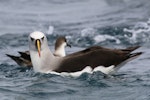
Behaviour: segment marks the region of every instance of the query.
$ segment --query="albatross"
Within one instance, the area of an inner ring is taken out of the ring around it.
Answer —
[[[130,47],[126,49],[111,49],[100,47],[91,47],[84,50],[79,51],[69,55],[62,57],[58,57],[54,56],[50,49],[49,49],[46,36],[45,37],[44,33],[38,31],[34,31],[36,32],[30,33],[28,40],[29,38],[29,47],[30,55],[33,66],[33,68],[35,72],[48,73],[53,72],[62,73],[66,72],[71,73],[75,73],[79,71],[81,71],[90,66],[92,70],[97,70],[97,68],[101,71],[107,74],[112,73],[110,72],[115,72],[121,67],[128,62],[136,58],[142,54],[142,52],[138,52],[134,53],[131,52],[139,47],[135,46],[137,47]]]
[[[32,67],[32,63],[30,58],[30,54],[29,51],[22,52],[20,51],[18,52],[20,55],[21,56],[16,56],[8,54],[5,54],[12,59],[19,65],[23,67],[30,67],[28,68]],[[60,36],[56,39],[55,46],[55,50],[53,54],[55,55],[53,56],[62,57],[66,56],[65,48],[66,46],[71,47],[71,46],[67,41],[67,40],[64,36]]]

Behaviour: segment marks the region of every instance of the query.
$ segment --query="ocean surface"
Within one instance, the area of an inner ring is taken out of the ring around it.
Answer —
[[[0,61],[0,100],[150,100],[150,0],[0,0]],[[20,55],[16,52],[21,51],[25,51],[29,49],[28,44],[28,34],[36,30],[44,32],[47,36],[50,49],[53,51],[55,41],[57,37],[62,35],[66,36],[68,40],[71,44],[73,48],[66,48],[67,54],[81,50],[86,48],[90,46],[97,45],[106,47],[111,48],[125,48],[130,46],[139,45],[142,47],[135,51],[140,51],[145,52],[141,56],[125,65],[115,74],[111,76],[106,77],[103,73],[99,72],[95,72],[92,74],[84,73],[80,76],[76,78],[70,77],[63,77],[58,75],[48,74],[35,73],[32,69],[23,68],[15,63],[15,62],[6,56],[6,54]]]

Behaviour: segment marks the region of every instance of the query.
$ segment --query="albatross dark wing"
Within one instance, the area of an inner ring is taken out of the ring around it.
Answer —
[[[126,51],[130,51],[125,49],[114,49],[98,48],[100,49],[96,49],[92,50],[86,49],[82,51],[69,55],[65,57],[64,58],[62,62],[59,67],[54,71],[61,72],[73,72],[80,71],[86,67],[86,66],[90,66],[94,69],[95,67],[100,66],[108,67],[112,65],[115,65],[117,68],[117,65],[119,65],[129,59],[131,59],[128,61],[132,60],[142,54],[142,52],[135,53],[131,53],[130,55],[130,52],[134,49],[134,50],[137,48],[134,48],[129,52]],[[127,49],[129,49],[128,47]]]

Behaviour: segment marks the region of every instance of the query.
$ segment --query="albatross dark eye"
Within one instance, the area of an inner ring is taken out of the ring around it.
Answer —
[[[34,38],[31,37],[31,41],[34,41]]]
[[[41,38],[43,42],[44,39],[44,36]]]

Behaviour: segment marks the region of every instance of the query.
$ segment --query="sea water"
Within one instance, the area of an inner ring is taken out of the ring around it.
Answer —
[[[0,58],[0,100],[150,100],[150,18],[150,0],[0,0]],[[107,76],[100,72],[88,73],[84,73],[77,77],[64,77],[59,75],[35,73],[32,69],[22,68],[4,54],[9,54],[18,55],[17,51],[24,51],[29,50],[28,43],[28,34],[36,30],[41,31],[47,35],[48,39],[49,46],[52,51],[54,50],[54,45],[55,41],[58,36],[62,35],[66,36],[68,40],[71,44],[73,48],[66,48],[67,54],[81,50],[86,48],[90,46],[97,45],[106,47],[111,48],[125,48],[131,46],[137,45],[141,45],[141,47],[135,51],[140,51],[144,52],[141,56],[123,66],[118,72],[111,76]]]

